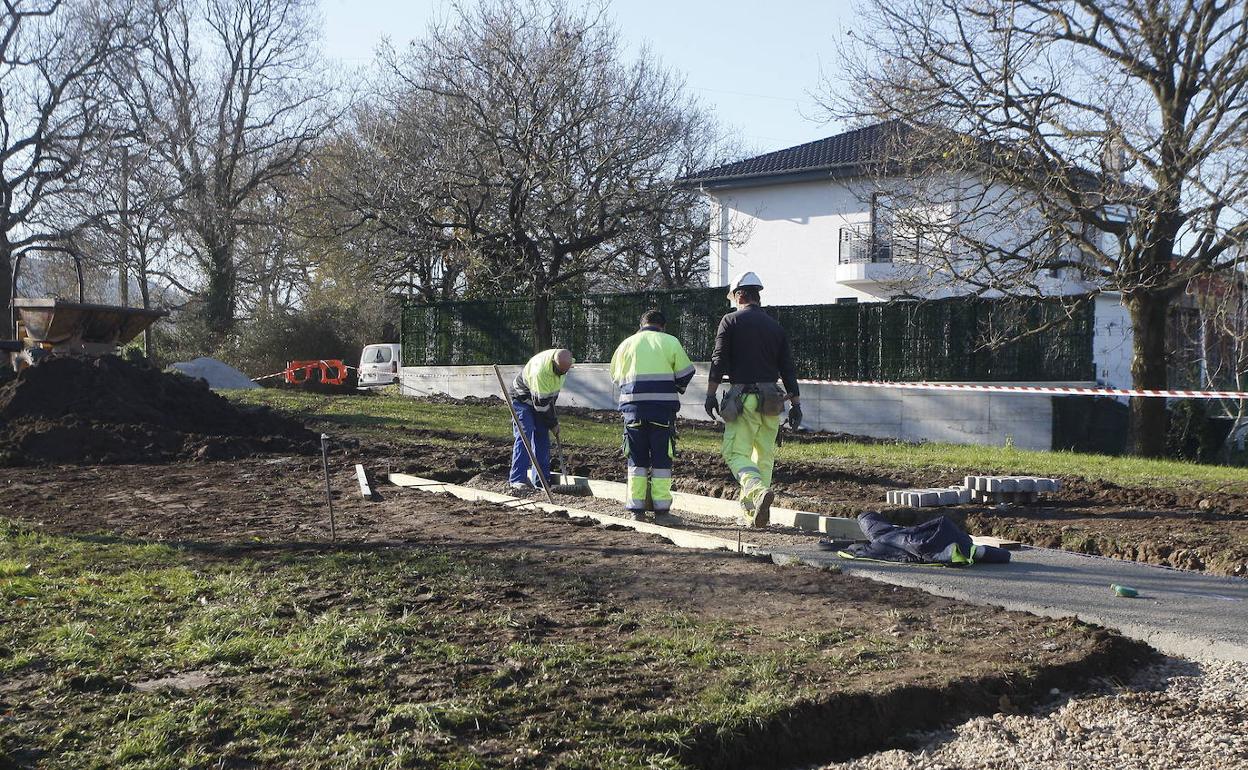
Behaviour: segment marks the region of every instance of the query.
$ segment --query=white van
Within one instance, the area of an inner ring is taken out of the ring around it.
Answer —
[[[400,357],[400,345],[395,343],[370,344],[363,349],[358,369],[358,380],[357,387],[362,390],[397,383]]]

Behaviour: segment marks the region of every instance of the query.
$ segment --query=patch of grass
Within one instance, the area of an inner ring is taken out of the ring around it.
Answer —
[[[886,470],[932,470],[951,473],[989,473],[1089,478],[1109,481],[1120,485],[1164,488],[1176,486],[1216,488],[1232,492],[1248,492],[1248,472],[1241,468],[1184,462],[1066,452],[1047,452],[1006,447],[941,444],[884,444],[816,439],[783,445],[778,452],[779,459],[864,466]],[[510,418],[504,405],[446,405],[393,395],[366,397],[317,395],[282,390],[266,389],[237,392],[230,397],[249,404],[264,404],[305,418],[343,427],[354,433],[401,442],[403,429],[446,431],[503,440],[511,438]],[[614,449],[620,444],[618,426],[566,414],[561,420],[565,442]],[[681,429],[681,446],[685,449],[711,453],[718,453],[722,434],[710,428],[690,427]]]
[[[14,565],[0,581],[11,601],[0,602],[0,677],[23,683],[17,690],[0,689],[0,757],[37,750],[41,767],[176,768],[218,764],[323,768],[555,766],[566,768],[676,768],[695,727],[710,725],[728,736],[820,694],[827,682],[861,671],[881,670],[910,650],[889,640],[863,640],[835,629],[809,628],[767,640],[756,628],[669,611],[617,613],[608,623],[573,600],[549,599],[541,611],[566,614],[537,622],[532,613],[476,608],[471,597],[501,595],[518,560],[461,552],[412,549],[327,555],[299,551],[267,561],[206,559],[192,552],[114,538],[54,536],[0,518],[0,564]],[[135,687],[143,683],[184,681],[190,673],[208,682],[199,689]],[[571,576],[547,590],[557,598],[582,580]],[[416,589],[445,599],[412,604]]]

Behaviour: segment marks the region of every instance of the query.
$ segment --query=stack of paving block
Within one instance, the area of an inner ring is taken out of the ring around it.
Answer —
[[[1060,489],[1060,481],[1055,479],[1017,476],[966,476],[962,486],[921,489],[893,490],[887,492],[886,503],[911,507],[930,507],[963,504],[972,502],[1015,503],[1035,503],[1040,492],[1054,492]]]
[[[928,507],[953,505],[971,502],[971,491],[968,487],[949,487],[922,489],[892,490],[887,492],[886,499],[887,503],[912,507]]]
[[[1040,493],[1058,491],[1061,485],[1058,479],[1021,476],[965,476],[964,485],[970,490],[972,502],[1014,503],[1031,503],[1036,501]]]

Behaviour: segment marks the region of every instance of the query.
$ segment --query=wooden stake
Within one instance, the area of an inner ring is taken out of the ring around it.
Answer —
[[[331,532],[331,541],[336,541],[336,524],[332,501],[332,495],[328,462],[328,447],[329,437],[325,434],[321,434],[321,443],[327,504],[330,518]]]

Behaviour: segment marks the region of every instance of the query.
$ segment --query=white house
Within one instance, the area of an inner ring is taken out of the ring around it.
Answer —
[[[934,246],[895,227],[893,191],[915,184],[911,181],[880,179],[873,169],[898,135],[896,123],[882,123],[701,171],[684,178],[681,183],[704,192],[714,210],[708,285],[727,285],[733,276],[749,269],[764,278],[766,303],[776,305],[878,302],[904,295],[935,298],[969,292],[951,276],[934,276],[913,256]],[[1097,297],[1094,356],[1099,384],[1122,388],[1130,387],[1131,329],[1129,319],[1116,294],[1106,293]],[[949,185],[948,205],[934,216],[974,216],[1000,224],[1000,239],[1012,238],[1011,226],[1022,227],[1028,212],[962,212],[968,181],[934,176],[924,181],[926,199],[935,198],[930,188]],[[1035,277],[1039,292],[1051,296],[1086,293],[1092,287],[1067,269]]]
[[[950,276],[932,275],[931,265],[914,258],[938,247],[895,223],[904,188],[915,186],[914,181],[881,179],[869,166],[880,163],[890,143],[898,140],[898,124],[889,121],[694,173],[681,181],[710,198],[714,215],[708,284],[725,286],[732,276],[748,269],[764,276],[769,304],[817,304],[883,301],[904,294],[933,298],[967,292]],[[967,195],[969,180],[934,176],[922,181],[926,201],[938,200],[942,186],[950,192],[944,202],[924,214],[934,218],[971,216],[964,201],[974,198],[979,208],[972,215],[998,229],[992,236],[1007,241],[1025,226],[1026,212],[1016,205],[1016,196],[997,194],[1004,210],[985,211],[983,194]],[[1067,270],[1037,277],[1041,294],[1080,294],[1090,288]]]

